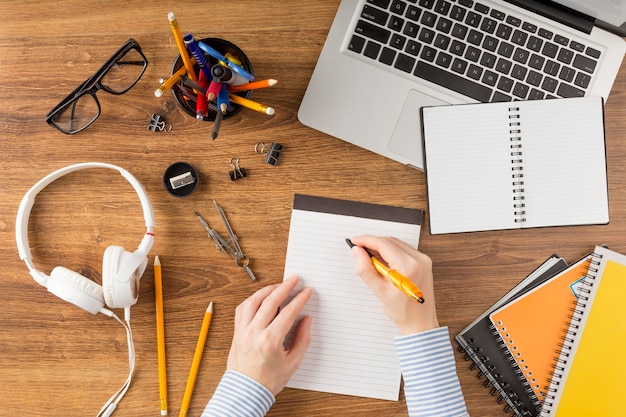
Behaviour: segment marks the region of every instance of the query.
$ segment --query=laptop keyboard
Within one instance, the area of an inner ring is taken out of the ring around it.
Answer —
[[[470,0],[368,0],[364,5],[348,48],[352,51],[396,69],[452,90],[481,102],[523,100],[584,96],[601,55],[600,51],[568,37],[483,4]]]

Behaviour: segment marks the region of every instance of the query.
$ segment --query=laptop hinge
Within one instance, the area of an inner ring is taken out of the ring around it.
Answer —
[[[591,33],[594,25],[594,19],[582,13],[559,4],[549,1],[521,0],[504,0],[510,3],[531,11],[543,16],[551,19],[587,34]]]

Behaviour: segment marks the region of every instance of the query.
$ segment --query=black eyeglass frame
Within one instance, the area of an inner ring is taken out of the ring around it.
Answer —
[[[103,66],[99,68],[96,72],[53,108],[46,116],[46,122],[63,133],[68,134],[74,134],[79,132],[90,126],[101,115],[101,107],[96,95],[97,91],[102,90],[112,94],[119,95],[126,93],[129,90],[139,81],[146,69],[148,64],[148,60],[141,50],[140,46],[134,39],[129,38],[116,53],[111,56]],[[142,56],[144,64],[142,69],[135,81],[122,91],[113,91],[101,83],[102,79],[113,66],[132,49],[134,49]],[[55,124],[53,118],[86,94],[91,95],[97,105],[98,109],[97,115],[88,123],[79,129],[70,131],[65,131]]]

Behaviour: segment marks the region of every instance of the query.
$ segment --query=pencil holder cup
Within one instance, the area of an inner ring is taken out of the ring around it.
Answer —
[[[204,43],[228,58],[234,59],[238,65],[251,74],[253,74],[252,64],[249,59],[241,49],[231,42],[217,38],[205,38],[197,41]],[[179,88],[173,88],[172,92],[177,103],[185,112],[196,118],[196,102],[195,97],[185,94],[183,89]],[[201,119],[207,121],[215,121],[216,117],[217,107],[214,102],[209,102],[207,116]],[[230,117],[238,113],[243,108],[239,105],[231,102],[228,107],[227,111],[223,114],[224,119]],[[173,64],[171,72],[172,75],[185,65],[179,53]],[[208,63],[212,66],[217,64],[221,61],[203,52]],[[232,93],[245,98],[249,98],[251,94],[251,90]],[[194,68],[196,74],[199,74],[200,70],[199,64],[195,63]],[[182,81],[178,81],[177,84],[184,88]]]

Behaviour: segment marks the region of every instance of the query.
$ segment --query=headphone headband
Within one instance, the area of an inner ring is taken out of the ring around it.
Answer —
[[[29,269],[30,273],[39,284],[45,286],[49,277],[36,269],[32,261],[32,256],[28,240],[28,224],[31,211],[35,201],[36,196],[47,186],[60,177],[79,170],[91,168],[103,168],[116,170],[128,181],[135,190],[140,200],[147,230],[137,250],[147,255],[150,250],[154,241],[153,231],[155,224],[153,209],[149,199],[145,191],[138,180],[129,172],[118,166],[106,163],[94,162],[87,162],[67,166],[51,173],[37,182],[24,196],[19,206],[16,221],[16,240],[20,258],[25,262]]]

